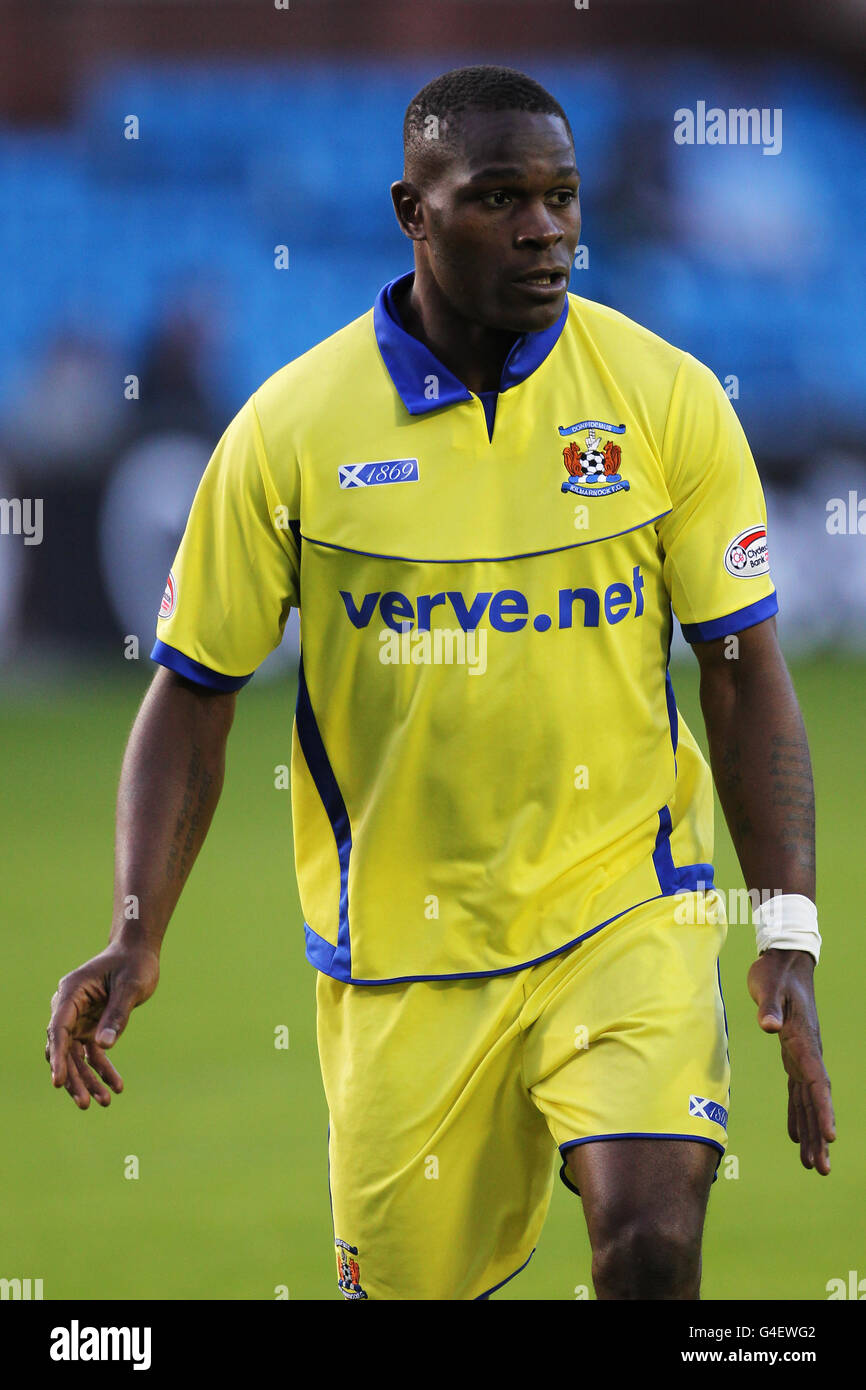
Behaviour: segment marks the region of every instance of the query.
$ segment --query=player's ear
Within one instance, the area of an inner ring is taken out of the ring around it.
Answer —
[[[421,190],[413,182],[404,179],[393,183],[390,190],[397,220],[404,234],[412,240],[426,240],[423,215]]]

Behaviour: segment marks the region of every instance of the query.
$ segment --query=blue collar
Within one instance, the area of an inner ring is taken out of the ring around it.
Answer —
[[[415,276],[413,270],[385,284],[374,303],[374,328],[379,350],[400,398],[411,415],[422,414],[448,405],[473,399],[473,393],[418,339],[405,330],[395,305],[394,292]],[[558,341],[566,321],[569,303],[567,296],[562,312],[556,323],[546,330],[520,335],[512,346],[504,364],[498,390],[504,391],[522,382],[540,366]],[[438,378],[438,394],[430,399],[424,394],[431,376]]]

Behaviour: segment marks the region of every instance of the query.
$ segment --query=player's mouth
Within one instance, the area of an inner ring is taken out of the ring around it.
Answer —
[[[518,277],[512,282],[519,290],[536,298],[549,299],[561,294],[568,284],[568,274],[563,268],[555,267],[539,267]]]

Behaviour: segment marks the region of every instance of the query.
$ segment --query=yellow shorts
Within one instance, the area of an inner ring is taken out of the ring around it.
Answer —
[[[402,1300],[468,1300],[485,1298],[526,1265],[538,1241],[554,1184],[556,1150],[611,1137],[652,1136],[702,1141],[725,1153],[730,1064],[717,958],[726,935],[723,900],[712,892],[659,898],[631,910],[577,945],[541,963],[502,976],[377,986],[348,985],[320,973],[317,980],[319,1054],[330,1115],[329,1172],[339,1284],[345,1297]],[[684,903],[693,906],[692,921],[683,923]]]

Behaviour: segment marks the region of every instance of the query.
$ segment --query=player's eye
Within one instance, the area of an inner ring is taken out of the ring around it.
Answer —
[[[560,206],[567,206],[576,199],[577,195],[576,190],[568,189],[561,189],[556,191],[552,196],[556,199],[562,200],[557,204]]]
[[[506,206],[511,197],[505,190],[497,190],[489,194],[483,196],[481,200],[485,206],[493,208],[500,208]]]

